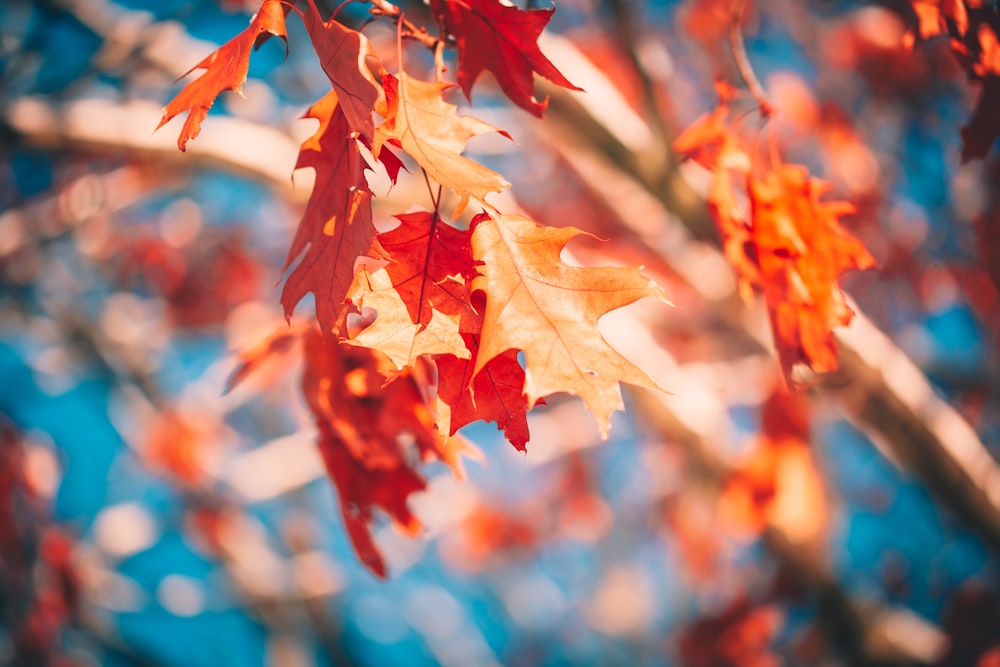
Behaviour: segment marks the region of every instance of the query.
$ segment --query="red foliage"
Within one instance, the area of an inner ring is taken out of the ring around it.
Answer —
[[[382,510],[406,533],[418,533],[422,525],[406,506],[409,494],[425,489],[425,480],[414,470],[419,463],[436,459],[447,463],[458,476],[462,474],[460,456],[467,447],[460,438],[449,438],[437,432],[433,404],[421,389],[420,375],[422,366],[397,372],[390,358],[374,350],[338,342],[334,337],[309,332],[303,341],[306,364],[302,382],[303,391],[320,431],[319,445],[327,470],[339,494],[342,514],[354,547],[362,561],[377,575],[386,576],[386,565],[372,539],[371,529],[375,508]]]
[[[557,85],[573,90],[580,90],[566,79],[539,49],[537,40],[551,18],[554,9],[525,10],[493,0],[430,0],[431,7],[444,33],[454,37],[459,56],[458,81],[469,100],[474,83],[483,70],[488,70],[494,75],[507,97],[516,104],[540,117],[548,104],[547,98],[539,102],[534,96],[533,74],[537,73]]]
[[[23,444],[17,430],[0,413],[0,588],[3,592],[0,616],[10,647],[12,664],[29,665],[46,665],[59,658],[59,637],[63,628],[76,615],[79,599],[79,581],[73,562],[74,543],[69,537],[50,525],[25,476]]]
[[[770,606],[754,604],[745,597],[738,597],[720,614],[700,619],[682,633],[679,644],[681,661],[684,667],[778,667],[782,662],[770,649],[770,643],[780,624],[780,613]]]

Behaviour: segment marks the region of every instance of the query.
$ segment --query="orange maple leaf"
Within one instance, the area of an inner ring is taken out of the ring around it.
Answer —
[[[478,332],[480,325],[479,317],[470,304],[469,282],[474,273],[468,231],[459,230],[446,223],[436,213],[417,212],[396,216],[402,222],[398,228],[379,236],[382,247],[391,259],[384,267],[360,267],[350,297],[357,307],[371,307],[379,313],[375,322],[353,337],[358,343],[384,351],[400,368],[411,365],[420,354],[453,354],[467,359],[470,355],[460,334]]]
[[[285,41],[287,50],[287,37],[283,4],[280,0],[265,0],[246,29],[204,59],[187,72],[184,76],[197,69],[205,69],[205,73],[185,87],[164,109],[158,129],[182,112],[187,111],[188,115],[178,139],[178,147],[183,152],[186,148],[186,143],[198,135],[201,124],[218,95],[227,89],[242,95],[242,86],[248,75],[250,51],[272,35],[280,37]]]
[[[817,546],[828,524],[829,518],[824,483],[809,445],[810,437],[810,423],[809,404],[806,398],[778,387],[764,404],[759,438],[751,453],[728,479],[719,500],[719,511],[723,523],[740,532],[759,534],[769,525],[781,531],[787,539],[805,545]]]
[[[315,185],[286,258],[283,271],[302,255],[285,283],[281,297],[286,318],[290,318],[296,304],[309,292],[314,293],[317,318],[323,331],[328,332],[341,326],[341,320],[351,306],[346,300],[352,284],[357,259],[362,256],[381,258],[385,254],[378,243],[371,210],[371,193],[364,175],[366,164],[340,105],[336,93],[331,91],[308,110],[305,117],[318,119],[321,123],[315,134],[303,143],[296,168],[312,167],[316,173]]]
[[[454,215],[458,217],[471,197],[483,202],[488,193],[501,191],[511,186],[500,174],[460,155],[469,137],[494,131],[511,138],[506,132],[474,117],[456,115],[457,107],[443,100],[443,92],[455,85],[444,82],[428,82],[413,78],[402,71],[398,77],[383,71],[383,85],[385,93],[384,108],[376,108],[385,119],[375,130],[372,150],[377,158],[386,141],[394,140],[438,183],[454,191],[461,198]]]
[[[525,352],[525,393],[530,406],[540,398],[559,391],[581,396],[596,418],[600,432],[606,437],[612,412],[623,408],[619,381],[650,388],[658,388],[649,375],[625,359],[604,340],[598,329],[598,320],[604,314],[648,296],[665,300],[661,289],[634,268],[583,268],[566,265],[559,256],[564,246],[582,231],[572,228],[548,228],[520,215],[506,215],[495,218],[483,214],[474,219],[472,235],[473,257],[481,263],[471,289],[484,292],[486,299],[482,336],[473,375],[478,375],[489,361],[513,348]]]
[[[573,90],[577,90],[540,50],[537,44],[539,36],[551,18],[554,9],[525,10],[493,0],[431,0],[431,9],[436,16],[444,34],[454,35],[459,59],[457,78],[467,98],[471,100],[472,86],[483,70],[488,70],[495,76],[503,91],[514,103],[540,117],[548,104],[548,98],[540,102],[534,96],[533,73],[538,73],[555,84]]]

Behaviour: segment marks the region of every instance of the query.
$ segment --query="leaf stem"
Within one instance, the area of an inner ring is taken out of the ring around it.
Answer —
[[[430,35],[424,27],[418,27],[407,19],[399,7],[387,0],[370,0],[372,6],[369,11],[376,16],[387,16],[393,19],[400,26],[402,36],[419,42],[430,49],[435,50],[438,44],[444,42],[440,38]]]
[[[729,32],[729,38],[734,60],[741,77],[758,105],[761,115],[766,118],[771,116],[774,111],[774,107],[767,98],[765,91],[754,71],[746,51],[742,33],[741,26],[746,0],[733,0],[730,13]]]

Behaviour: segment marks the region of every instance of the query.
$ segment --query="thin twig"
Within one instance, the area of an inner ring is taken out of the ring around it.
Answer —
[[[664,140],[675,133],[671,128],[657,100],[656,87],[648,70],[642,62],[637,47],[638,37],[636,32],[633,12],[635,8],[633,3],[626,0],[607,0],[614,19],[615,35],[620,47],[628,58],[642,86],[643,101],[651,126]]]
[[[440,38],[430,35],[424,27],[418,27],[406,18],[398,6],[386,0],[371,0],[372,6],[370,10],[373,15],[390,17],[400,25],[402,38],[415,40],[432,50],[436,50],[438,44],[443,42]]]
[[[746,0],[733,0],[730,17],[729,30],[730,43],[734,59],[741,77],[758,105],[761,115],[766,118],[772,115],[774,109],[767,97],[763,87],[757,77],[749,60],[744,43],[741,26]]]
[[[445,80],[444,76],[448,69],[444,62],[444,55],[445,42],[439,38],[434,48],[435,75],[436,81],[440,82]]]

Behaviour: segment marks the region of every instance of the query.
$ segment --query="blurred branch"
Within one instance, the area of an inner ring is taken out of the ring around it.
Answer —
[[[150,12],[129,9],[109,0],[46,0],[49,4],[69,13],[89,29],[102,38],[102,45],[95,58],[97,67],[106,71],[121,66],[133,66],[137,55],[144,61],[176,79],[181,77],[189,70],[189,61],[197,54],[208,54],[219,45],[191,37],[183,26],[175,21],[157,21],[155,15]]]
[[[580,143],[577,138],[585,138],[588,147],[597,151],[612,165],[640,184],[666,209],[683,220],[685,225],[698,239],[716,239],[717,233],[703,200],[682,177],[667,137],[657,138],[644,119],[635,113],[613,83],[569,39],[544,33],[540,45],[566,71],[571,72],[573,81],[587,92],[570,91],[539,80],[539,87],[550,99],[547,123],[536,134],[550,134],[558,141],[568,140]]]
[[[161,118],[161,109],[153,103],[138,100],[121,104],[99,99],[90,99],[60,104],[51,103],[41,98],[20,98],[0,111],[0,122],[27,143],[45,147],[122,154],[186,170],[198,165],[218,168],[260,180],[291,193],[291,177],[299,146],[286,134],[269,127],[230,117],[211,117],[204,122],[206,129],[196,142],[191,143],[186,154],[179,152],[169,124],[159,132],[152,132]],[[307,170],[296,177],[296,192],[309,193],[312,173]]]
[[[841,367],[830,380],[821,385],[823,391],[837,400],[847,414],[886,451],[894,461],[919,474],[930,489],[981,536],[992,550],[1000,553],[1000,466],[982,444],[974,430],[957,411],[936,395],[930,383],[917,366],[882,332],[859,311],[850,326],[838,332]]]
[[[774,525],[768,525],[763,534],[763,541],[769,552],[815,599],[819,615],[819,626],[823,632],[828,650],[845,655],[853,664],[862,667],[898,667],[935,664],[942,654],[946,641],[942,632],[931,624],[916,617],[906,609],[889,608],[875,603],[863,604],[854,601],[837,582],[825,561],[816,553],[815,545],[795,541]],[[629,391],[629,406],[642,417],[637,421],[651,429],[662,441],[680,446],[685,454],[693,479],[719,489],[735,470],[724,455],[717,451],[714,445],[720,439],[706,439],[702,425],[705,418],[710,418],[713,430],[724,431],[731,427],[724,406],[704,405],[697,413],[698,424],[693,423],[686,403],[678,405],[676,399],[637,389]],[[689,392],[698,383],[677,366],[667,377],[671,387],[680,387],[678,391]],[[894,631],[903,625],[912,631],[904,634]]]
[[[636,5],[624,0],[607,0],[614,20],[615,31],[614,35],[619,47],[627,57],[640,82],[642,89],[644,111],[650,120],[650,125],[656,133],[660,142],[664,144],[670,140],[674,133],[658,102],[656,86],[640,56],[639,48],[644,38],[637,30],[634,12]],[[675,156],[672,151],[664,151],[666,159],[673,161]],[[669,168],[665,172],[670,173]]]
[[[742,23],[746,0],[733,0],[729,20],[729,37],[732,54],[738,70],[743,80],[757,104],[762,116],[766,118],[770,116],[773,110],[772,105],[768,100],[765,92],[751,64],[746,50],[742,32]]]

